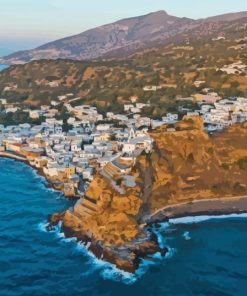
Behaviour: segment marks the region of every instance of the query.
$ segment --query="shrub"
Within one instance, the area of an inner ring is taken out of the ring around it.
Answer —
[[[245,187],[238,182],[236,182],[233,187],[234,192],[241,194],[242,193],[245,191]]]
[[[222,168],[225,170],[229,170],[229,164],[227,163],[222,163],[221,165],[221,169]]]
[[[192,163],[194,162],[194,157],[192,153],[190,153],[187,157],[187,162]]]
[[[120,178],[116,180],[116,184],[117,186],[121,186],[122,182],[122,178]]]
[[[207,150],[208,154],[212,155],[214,152],[214,151],[213,147],[209,147]]]
[[[238,165],[240,169],[247,171],[247,157],[243,157],[245,158],[242,158],[237,161],[237,165]]]
[[[212,191],[216,194],[225,194],[231,190],[231,187],[229,183],[227,182],[220,182],[222,183],[217,183],[212,186]]]

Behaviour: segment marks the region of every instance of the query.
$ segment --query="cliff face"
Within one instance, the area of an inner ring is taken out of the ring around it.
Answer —
[[[67,212],[64,220],[65,224],[71,220],[75,221],[77,225],[77,229],[87,235],[87,236],[96,240],[104,242],[104,245],[113,245],[120,246],[136,237],[139,231],[137,222],[136,222],[135,217],[138,213],[142,202],[139,196],[138,187],[126,193],[126,196],[121,196],[114,191],[103,177],[98,175],[91,184],[86,194],[86,197],[75,205],[73,213]]]
[[[154,181],[152,191],[148,199],[150,214],[158,210],[164,206],[204,199],[210,199],[231,196],[238,196],[246,194],[247,190],[247,171],[241,167],[241,162],[246,163],[247,151],[247,124],[237,125],[231,127],[224,131],[213,136],[209,136],[204,132],[201,119],[199,118],[188,118],[176,125],[177,132],[166,132],[162,128],[151,133],[151,136],[155,139],[156,146],[151,156],[151,161]]]
[[[165,126],[149,133],[154,140],[154,148],[152,153],[139,156],[136,163],[132,169],[131,174],[135,179],[136,186],[129,188],[121,184],[124,194],[117,193],[108,180],[99,173],[91,184],[87,191],[84,199],[78,201],[73,211],[67,211],[61,215],[56,215],[50,218],[51,224],[56,224],[58,220],[62,220],[62,229],[66,236],[75,236],[86,244],[89,249],[100,258],[115,263],[119,268],[133,272],[138,266],[141,258],[157,252],[165,253],[166,250],[161,250],[154,235],[145,223],[153,214],[158,212],[165,207],[195,201],[247,195],[247,123],[230,127],[225,131],[209,137],[203,130],[203,124],[201,118],[186,118],[175,126],[176,132],[167,132]]]
[[[124,196],[117,194],[110,186],[104,178],[98,175],[91,184],[84,199],[78,201],[74,208],[73,212],[67,211],[61,214],[55,214],[49,218],[50,226],[56,225],[58,221],[62,221],[62,225],[61,230],[65,233],[66,237],[76,237],[78,241],[82,241],[91,253],[92,252],[98,258],[111,262],[121,269],[130,272],[134,272],[139,265],[140,259],[157,252],[164,254],[166,250],[162,250],[158,245],[156,239],[152,233],[148,234],[146,230],[137,222],[137,215],[142,204],[139,185],[131,190],[127,191]]]

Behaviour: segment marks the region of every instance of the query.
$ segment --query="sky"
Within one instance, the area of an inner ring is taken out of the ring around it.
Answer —
[[[160,10],[166,10],[169,14],[179,16],[184,16],[192,18],[201,18],[230,12],[247,11],[247,0],[180,0],[0,0],[0,54],[13,50],[29,49],[60,38],[80,33],[90,28],[109,23],[123,18],[141,15]]]

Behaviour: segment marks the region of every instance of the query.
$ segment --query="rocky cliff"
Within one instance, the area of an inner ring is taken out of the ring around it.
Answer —
[[[231,207],[239,196],[247,195],[247,123],[232,126],[223,132],[210,136],[204,132],[202,120],[198,117],[185,118],[175,125],[175,131],[167,131],[166,125],[149,133],[154,140],[154,148],[152,153],[140,155],[132,169],[131,174],[135,181],[135,187],[126,187],[123,182],[119,185],[124,190],[124,194],[117,193],[108,180],[99,173],[89,187],[84,198],[78,201],[73,210],[51,216],[49,220],[52,226],[62,220],[62,231],[69,237],[74,236],[85,243],[86,247],[98,257],[113,263],[121,269],[132,272],[137,268],[142,258],[147,257],[156,252],[167,253],[164,249],[160,249],[149,222],[154,222],[158,212],[169,206],[176,206],[180,204],[189,204],[196,201],[221,200],[231,197]],[[162,219],[166,218],[164,213]],[[233,207],[230,212],[234,211]]]
[[[154,212],[165,206],[198,200],[243,195],[247,193],[247,171],[245,166],[247,159],[247,124],[235,125],[220,133],[210,136],[204,132],[201,118],[186,118],[175,126],[176,132],[166,132],[163,128],[153,131],[151,134],[155,141],[156,145],[155,149],[151,156],[151,163],[153,174],[153,179],[152,192],[148,199],[148,206],[150,213]]]

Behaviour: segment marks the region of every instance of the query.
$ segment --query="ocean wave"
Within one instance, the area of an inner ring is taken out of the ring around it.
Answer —
[[[106,266],[104,266],[104,268],[101,273],[101,276],[106,280],[113,280],[117,282],[122,282],[128,285],[130,285],[134,284],[137,280],[138,279],[136,275],[134,274],[133,274],[119,270],[116,266],[113,265],[108,267]]]
[[[37,229],[41,232],[48,232],[47,227],[49,224],[49,223],[45,221],[46,222],[42,222],[38,224]]]
[[[160,247],[163,248],[166,246],[166,239],[164,235],[162,235],[162,230],[161,228],[159,229],[153,229],[153,231],[157,237],[157,240]],[[164,231],[164,228],[163,229]]]
[[[37,226],[37,228],[40,232],[53,233],[54,233],[57,238],[65,238],[65,236],[63,232],[61,232],[61,220],[58,224],[58,225],[52,227],[52,229],[47,229],[47,228],[49,225],[50,224],[46,221],[42,221],[44,222],[40,222]]]
[[[148,259],[142,259],[139,267],[134,274],[122,271],[123,270],[118,269],[115,265],[100,259],[95,256],[94,254],[87,250],[87,246],[80,242],[76,244],[76,249],[86,255],[89,260],[90,268],[86,273],[83,273],[84,276],[89,275],[95,272],[95,271],[99,271],[101,276],[106,280],[112,280],[117,282],[121,282],[128,285],[132,285],[133,284],[144,275],[146,274],[150,267],[156,265],[165,259],[171,258],[175,253],[177,249],[167,246],[166,242],[166,238],[164,238],[160,232],[164,230],[169,227],[169,223],[162,223],[159,229],[153,229],[158,238],[158,242],[161,248],[167,247],[168,251],[164,257],[158,252],[154,254]]]
[[[189,231],[185,231],[182,236],[185,240],[190,240],[191,239],[190,232]]]
[[[177,251],[177,249],[175,248],[167,247],[168,250],[165,256],[165,259],[171,259],[173,256],[174,258],[174,256]]]
[[[88,260],[88,264],[90,265],[90,269],[87,273],[87,274],[91,274],[96,271],[98,270],[103,279],[113,280],[118,282],[122,282],[129,285],[129,284],[133,284],[137,279],[136,275],[131,273],[125,272],[117,268],[115,265],[98,258],[91,252],[87,250],[87,247],[82,243],[77,243],[76,249],[78,250],[87,256]],[[82,274],[85,275],[85,273]]]
[[[167,247],[167,241],[170,239],[163,234],[169,229],[170,225],[168,222],[163,222],[165,223],[160,223],[158,228],[154,227],[152,229],[153,233],[157,236],[157,240],[160,247],[163,248]]]
[[[87,271],[80,274],[83,276],[87,276],[92,274],[97,271],[102,278],[106,280],[112,280],[116,282],[121,282],[127,285],[131,285],[135,283],[138,279],[146,273],[150,265],[154,265],[156,263],[151,260],[142,260],[140,266],[134,274],[126,272],[118,268],[113,264],[105,261],[96,257],[92,252],[88,251],[87,246],[81,242],[77,242],[75,245],[75,250],[81,253],[86,257],[88,261],[87,263],[89,267]],[[58,234],[56,231],[56,236],[58,235],[65,242],[73,242],[73,238],[71,239],[66,239],[62,233]]]
[[[169,225],[162,224],[160,228],[155,231],[158,238],[159,243],[161,247],[167,247],[168,251],[164,257],[159,253],[156,253],[149,258],[151,259],[142,259],[139,267],[134,274],[123,271],[117,268],[116,265],[110,263],[96,257],[92,252],[88,251],[89,246],[81,242],[77,242],[77,238],[66,238],[64,233],[61,230],[61,222],[51,230],[47,230],[48,223],[45,221],[38,224],[38,229],[43,232],[50,232],[54,234],[56,238],[59,238],[61,242],[66,243],[74,243],[74,250],[84,255],[87,260],[88,267],[86,272],[82,272],[81,275],[82,277],[89,276],[96,272],[105,280],[111,280],[117,282],[121,282],[127,285],[132,285],[145,274],[146,274],[150,267],[157,264],[165,259],[171,258],[175,254],[175,249],[168,247],[165,242],[166,242],[165,238],[161,235],[160,230],[163,230],[169,226]]]
[[[77,238],[66,238],[64,233],[61,230],[61,223],[53,228],[53,230],[47,230],[48,222],[40,222],[38,226],[39,231],[46,232],[50,232],[54,234],[56,238],[59,238],[61,242],[66,243],[74,243],[74,249],[78,252],[82,253],[88,260],[87,264],[89,265],[87,272],[81,273],[82,276],[86,276],[90,275],[96,271],[101,275],[103,279],[109,279],[127,284],[133,284],[137,279],[135,275],[118,269],[115,265],[100,259],[95,256],[92,252],[88,251],[87,247],[81,242],[77,242]]]
[[[240,218],[247,218],[247,213],[244,213],[240,214],[236,214],[218,215],[208,215],[194,216],[190,216],[179,218],[175,218],[169,219],[169,223],[172,224],[193,224],[202,222],[214,219],[221,219]]]

